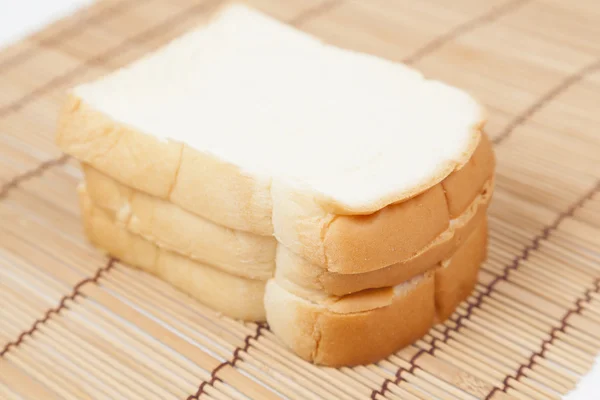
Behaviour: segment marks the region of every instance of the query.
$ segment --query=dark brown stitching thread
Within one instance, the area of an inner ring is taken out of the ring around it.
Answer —
[[[296,26],[298,26],[302,24],[308,20],[314,18],[327,12],[331,10],[341,4],[343,2],[340,0],[331,0],[326,2],[325,2],[318,6],[306,10],[299,15],[289,21],[289,24]]]
[[[577,201],[571,205],[568,209],[558,215],[558,216],[553,222],[553,223],[543,228],[542,232],[535,237],[531,244],[524,249],[521,255],[515,257],[510,265],[507,265],[502,276],[497,278],[488,285],[488,287],[492,287],[498,279],[507,279],[510,270],[516,270],[521,262],[527,260],[531,252],[538,249],[541,241],[548,239],[552,231],[556,230],[565,219],[573,216],[576,210],[583,206],[586,202],[592,198],[596,192],[600,191],[600,178],[594,186]]]
[[[106,59],[110,59],[114,54],[112,53],[118,53],[131,44],[142,42],[150,37],[164,28],[176,23],[182,18],[187,18],[189,14],[200,12],[214,3],[221,2],[217,0],[212,2],[207,2],[188,8],[183,12],[172,17],[162,23],[151,28],[131,38],[125,40],[115,47],[100,55],[86,61],[67,73],[53,79],[46,84],[25,95],[11,104],[4,107],[0,108],[0,116],[12,110],[17,110],[29,101],[34,99],[39,95],[44,93],[61,83],[69,79],[90,65],[102,63]],[[0,199],[6,196],[8,192],[22,182],[32,177],[37,176],[49,168],[65,163],[69,158],[66,154],[56,159],[51,160],[42,163],[30,171],[16,177],[0,188]]]
[[[532,354],[528,359],[527,363],[521,364],[513,376],[509,375],[506,376],[502,383],[502,387],[494,387],[485,398],[485,400],[491,399],[496,392],[500,391],[506,393],[509,386],[509,380],[513,379],[517,381],[524,376],[526,370],[532,368],[536,362],[535,358],[539,356],[543,358],[548,346],[552,344],[557,338],[557,332],[564,332],[568,325],[567,321],[571,315],[580,313],[583,309],[583,302],[591,302],[591,293],[600,293],[600,277],[594,281],[594,287],[587,290],[575,303],[575,307],[568,310],[561,320],[560,325],[552,328],[549,339],[544,339],[540,345],[540,349]]]
[[[196,393],[192,395],[188,396],[186,400],[197,400],[204,392],[206,386],[208,385],[212,386],[216,381],[222,381],[217,375],[220,369],[221,369],[228,365],[235,367],[235,365],[241,358],[241,353],[248,351],[251,346],[250,339],[258,340],[262,334],[262,330],[268,330],[268,325],[265,323],[258,323],[256,331],[254,335],[250,334],[247,335],[244,340],[244,346],[235,348],[232,359],[224,361],[212,370],[210,374],[211,378],[201,382]]]
[[[97,14],[95,14],[87,18],[80,18],[77,23],[58,32],[54,35],[45,39],[39,40],[36,43],[41,46],[54,44],[65,37],[77,33],[79,29],[91,23],[97,23],[108,18],[119,11],[123,11],[123,6],[137,4],[132,0],[120,2],[111,7],[104,9]],[[0,63],[0,72],[16,64],[24,62],[33,56],[38,51],[35,47],[31,47],[16,54]]]
[[[420,367],[415,364],[416,360],[421,356],[426,353],[433,355],[434,348],[433,347],[428,350],[423,349],[419,349],[415,355],[407,362],[412,366],[408,369],[401,367],[396,372],[394,380],[387,378],[383,381],[381,386],[379,390],[373,390],[370,395],[371,400],[376,400],[377,395],[385,396],[384,395],[387,390],[390,384],[398,385],[404,378],[402,378],[402,373],[406,372],[412,375],[416,369]]]
[[[23,182],[37,176],[40,176],[43,172],[52,167],[62,165],[68,160],[69,156],[65,155],[61,155],[63,156],[54,159],[43,162],[38,165],[34,168],[24,173],[18,175],[0,187],[0,200],[6,197],[10,191],[18,186]]]
[[[81,295],[80,290],[83,285],[90,283],[96,283],[102,275],[112,269],[116,260],[114,258],[110,258],[105,266],[98,269],[94,276],[89,278],[84,279],[75,285],[72,290],[71,294],[62,297],[57,307],[50,309],[45,313],[43,318],[36,320],[30,329],[21,333],[15,341],[7,343],[0,352],[0,357],[4,356],[9,351],[11,347],[18,347],[27,336],[31,336],[35,332],[36,332],[39,326],[44,323],[54,314],[59,315],[60,311],[67,308],[66,301],[75,299],[79,295]]]
[[[145,40],[154,33],[159,32],[165,27],[171,26],[182,18],[187,18],[191,13],[195,13],[203,10],[212,3],[207,2],[202,4],[193,6],[178,14],[130,39],[124,41],[114,48],[106,52],[102,55],[86,61],[81,65],[43,86],[26,95],[19,100],[8,107],[9,109],[16,106],[19,107],[18,103],[22,103],[38,94],[48,90],[55,82],[64,80],[75,73],[84,66],[101,61],[108,56],[109,58],[112,53],[118,52],[131,43],[136,43]],[[56,308],[48,310],[42,319],[36,320],[31,329],[20,334],[16,341],[6,344],[0,353],[1,357],[12,347],[16,347],[23,341],[25,337],[32,335],[37,329],[39,325],[45,322],[50,318],[52,314],[58,314],[62,309],[66,308],[65,302],[68,300],[73,300],[79,293],[80,288],[85,284],[92,282],[96,284],[102,273],[109,271],[113,267],[115,259],[110,258],[108,264],[104,267],[99,269],[94,277],[85,279],[74,286],[71,294],[63,297]],[[53,166],[62,164],[68,160],[68,156],[63,154],[60,158],[41,163],[34,169],[18,176],[2,187],[0,191],[0,198],[6,196],[11,189],[16,187],[24,181],[40,174],[47,169]],[[0,109],[0,114],[7,110],[6,109]]]
[[[567,209],[559,214],[553,223],[544,227],[540,234],[535,236],[530,245],[526,246],[520,255],[515,256],[511,263],[505,267],[502,275],[496,276],[489,284],[485,286],[484,290],[478,293],[474,302],[468,304],[464,315],[460,315],[455,319],[456,327],[449,329],[458,330],[462,325],[462,319],[468,319],[474,309],[480,306],[485,296],[489,295],[497,283],[503,280],[507,280],[511,270],[517,270],[522,261],[527,261],[531,252],[538,249],[542,240],[548,239],[551,233],[558,228],[561,223],[567,218],[573,216],[575,211],[584,205],[594,194],[600,190],[600,181],[599,179],[593,187]]]
[[[542,240],[546,240],[553,231],[557,229],[562,221],[569,217],[573,216],[576,210],[584,205],[594,194],[600,190],[600,179],[594,187],[584,194],[579,200],[574,203],[566,210],[558,215],[552,224],[546,226],[519,255],[517,255],[509,265],[505,266],[503,274],[496,277],[487,285],[484,290],[478,293],[474,302],[469,303],[464,314],[458,316],[455,321],[455,327],[447,327],[443,334],[443,340],[434,339],[431,344],[433,348],[429,351],[433,354],[436,348],[436,340],[445,343],[449,340],[451,331],[457,331],[463,326],[462,321],[469,318],[475,308],[480,307],[485,296],[489,295],[497,283],[508,278],[510,271],[518,269],[521,262],[527,260],[532,251],[538,249]],[[591,292],[600,290],[600,279],[595,281],[595,290],[590,289],[586,292],[584,298],[580,299],[576,302],[577,308],[568,312],[563,318],[559,327],[555,328],[551,331],[551,338],[547,343],[543,342],[540,355],[543,356],[546,346],[554,340],[555,336],[558,331],[564,331],[567,319],[571,314],[580,312],[582,308],[582,300],[589,301],[591,298]],[[503,381],[504,389],[494,387],[485,399],[490,399],[497,390],[505,391],[508,386],[508,380],[513,376],[507,376]],[[519,368],[516,373],[518,378],[522,376],[524,369],[529,368],[534,364],[532,358],[529,363]],[[538,354],[536,352],[531,358]]]
[[[475,301],[471,303],[468,303],[466,310],[464,315],[460,315],[454,320],[456,328],[452,329],[457,331],[463,326],[462,321],[464,319],[468,319],[474,309],[480,307],[484,298],[484,296],[488,295],[491,291],[493,284],[486,287],[484,292],[479,292],[476,296]],[[445,332],[443,340],[445,344],[450,337],[448,332],[453,328],[451,328]]]
[[[594,187],[583,195],[578,201],[574,203],[565,211],[559,214],[553,223],[547,226],[533,239],[531,244],[524,249],[522,253],[514,258],[513,262],[505,267],[503,274],[495,278],[480,292],[476,296],[475,301],[468,304],[464,315],[460,315],[456,318],[454,327],[447,327],[442,334],[444,338],[440,339],[434,338],[431,343],[431,348],[428,350],[420,349],[414,357],[410,360],[411,364],[410,372],[414,371],[417,366],[412,363],[425,352],[434,355],[435,350],[439,348],[437,342],[446,343],[450,338],[450,332],[459,330],[463,325],[462,321],[469,318],[474,309],[481,305],[485,296],[489,295],[497,283],[502,280],[507,280],[510,271],[518,268],[521,262],[527,260],[532,251],[539,248],[540,242],[548,238],[553,230],[557,229],[561,222],[565,219],[569,217],[598,191],[600,190],[600,179]],[[401,374],[404,370],[399,368],[395,381],[385,380],[382,385],[380,390],[372,392],[371,399],[375,399],[377,394],[383,395],[391,383],[397,384],[402,380]],[[587,291],[585,297],[586,300],[591,299],[591,291]],[[577,303],[577,312],[581,311],[581,299]],[[596,289],[597,291],[600,280],[596,280]],[[562,320],[567,320],[569,314]],[[560,329],[566,328],[562,325]],[[509,376],[504,380],[508,381]],[[557,331],[553,331],[554,336]]]
[[[492,22],[501,16],[510,12],[530,1],[531,0],[514,0],[503,4],[480,16],[472,19],[460,25],[429,42],[414,53],[403,60],[405,63],[410,64],[433,52],[444,45],[462,34],[470,31],[484,24]]]
[[[553,99],[574,84],[578,82],[591,72],[600,67],[600,60],[596,60],[595,62],[586,66],[568,77],[541,97],[523,112],[514,118],[503,130],[497,137],[491,141],[495,144],[499,144],[506,140],[516,128],[528,120],[533,115]]]
[[[194,5],[171,17],[159,24],[130,38],[126,39],[116,46],[99,55],[85,61],[73,69],[63,74],[52,79],[44,85],[37,88],[18,99],[5,106],[0,108],[0,117],[11,111],[16,111],[26,104],[30,101],[68,81],[79,73],[86,70],[87,67],[95,65],[102,65],[109,59],[121,53],[132,44],[142,43],[161,31],[166,28],[169,28],[180,21],[188,18],[190,14],[194,14],[202,11],[222,0],[216,0],[211,2],[206,2]]]

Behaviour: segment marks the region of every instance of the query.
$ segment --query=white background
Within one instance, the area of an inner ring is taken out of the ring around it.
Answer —
[[[0,0],[0,47],[7,43],[17,40],[39,29],[56,18],[56,19],[73,11],[79,7],[92,3],[93,0]]]

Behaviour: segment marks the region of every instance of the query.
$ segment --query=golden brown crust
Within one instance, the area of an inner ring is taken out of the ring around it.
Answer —
[[[446,198],[442,187],[439,183],[423,193],[403,202],[388,206],[373,214],[361,216],[336,216],[326,230],[323,242],[326,260],[329,271],[347,274],[369,272],[410,258],[448,228],[450,219],[447,211]]]
[[[485,182],[493,175],[495,166],[495,159],[491,143],[486,135],[482,134],[479,144],[466,164],[448,176],[441,183],[446,193],[449,214],[451,219],[461,215],[477,195]]]
[[[462,215],[454,219],[449,230],[438,236],[435,240],[428,244],[406,261],[373,271],[356,274],[343,274],[326,271],[321,266],[313,264],[298,256],[279,244],[277,251],[277,269],[276,274],[301,286],[314,290],[321,290],[328,294],[340,296],[367,289],[391,286],[404,282],[427,271],[444,259],[447,259],[476,228],[480,221],[484,220],[486,212],[493,190],[493,180],[485,183],[482,192]]]
[[[265,303],[269,325],[278,337],[301,357],[315,363],[330,366],[339,366],[365,364],[377,361],[413,342],[427,332],[433,323],[435,310],[433,295],[433,274],[428,274],[403,294],[394,297],[391,305],[357,313],[339,313],[333,312],[322,306],[318,306],[292,294],[279,286],[273,279],[267,285]]]
[[[262,235],[272,235],[271,214],[272,205],[269,193],[270,181],[246,175],[237,167],[191,148],[187,145],[170,140],[164,140],[142,133],[107,116],[88,105],[74,94],[70,94],[64,106],[59,120],[56,141],[63,151],[88,164],[125,185],[160,198],[170,200],[191,212],[225,226]]]
[[[485,257],[487,240],[487,224],[484,218],[477,222],[476,227],[453,256],[441,266],[395,288],[390,302],[390,288],[370,290],[345,296],[339,299],[323,298],[317,293],[307,295],[304,290],[288,285],[278,277],[268,282],[265,297],[265,307],[270,327],[283,342],[302,358],[322,365],[338,367],[375,362],[415,341],[426,333],[434,323],[445,319],[452,314],[459,303],[468,297],[476,281],[479,266]],[[358,305],[351,300],[361,301]],[[368,310],[366,304],[374,308]]]
[[[83,168],[88,193],[95,204],[114,213],[118,222],[124,224],[131,232],[167,249],[223,269],[230,273],[254,279],[267,279],[272,276],[275,266],[275,239],[232,230],[215,224],[166,201],[129,188],[84,163]],[[312,264],[279,246],[278,265],[281,274],[288,275],[289,279],[310,288],[322,290],[329,294],[342,295],[367,289],[395,285],[423,273],[433,265],[448,257],[460,243],[461,237],[469,234],[477,220],[483,218],[491,192],[491,182],[484,184],[484,191],[461,217],[453,220],[452,232],[447,231],[437,237],[435,241],[424,246],[406,262],[396,264],[374,271],[357,274],[342,274],[325,271],[319,266]],[[424,193],[414,199],[425,198],[421,203],[403,203],[409,215],[417,215],[410,209],[428,201]],[[432,192],[429,202],[434,204],[444,198],[441,189]],[[467,223],[460,222],[475,206],[477,210]],[[397,218],[398,226],[405,226],[402,212]]]
[[[483,218],[477,225],[475,229],[453,255],[451,259],[443,263],[435,272],[435,289],[436,321],[441,322],[451,316],[457,306],[465,299],[469,296],[476,284],[480,265],[485,260],[487,253],[487,219]]]
[[[160,248],[153,244],[117,225],[111,215],[106,211],[94,206],[81,186],[80,197],[85,231],[89,240],[95,245],[122,261],[151,273],[200,301],[215,310],[235,319],[258,321],[266,320],[263,302],[266,281],[242,278]]]
[[[249,175],[237,166],[221,160],[207,153],[201,152],[184,145],[181,157],[181,164],[168,200],[178,205],[218,224],[234,229],[246,231],[265,236],[272,235],[273,231],[271,216],[273,207],[270,192],[270,179]]]
[[[158,197],[167,198],[173,184],[180,162],[180,158],[183,145],[172,141],[162,141],[152,136],[142,134],[136,130],[115,121],[94,109],[77,97],[69,94],[59,119],[56,141],[62,150],[80,160],[89,164],[126,185]]]
[[[172,203],[125,186],[86,164],[83,165],[87,193],[96,206],[111,211],[115,216],[115,222],[125,227],[131,232],[163,248],[221,269],[232,274],[248,278],[265,280],[273,276],[275,268],[275,252],[277,244],[275,238],[234,230],[217,224],[191,213]]]

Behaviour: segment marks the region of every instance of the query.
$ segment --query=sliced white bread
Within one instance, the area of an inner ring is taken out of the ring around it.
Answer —
[[[275,257],[277,242],[273,236],[261,236],[224,227],[185,210],[170,202],[131,188],[120,183],[86,164],[83,163],[86,191],[93,203],[99,207],[112,212],[118,225],[125,227],[131,232],[163,248],[242,277],[265,280],[273,277],[275,269]]]
[[[392,288],[372,289],[341,297],[327,296],[321,292],[307,290],[278,276],[268,282],[265,297],[265,305],[268,323],[278,338],[302,358],[322,365],[333,366],[345,366],[375,362],[404,347],[425,334],[434,323],[443,321],[453,313],[458,304],[468,296],[475,285],[480,264],[486,258],[487,226],[485,217],[449,261],[443,262],[440,267]]]
[[[265,321],[265,313],[263,301],[266,281],[240,277],[161,248],[137,235],[133,234],[121,225],[116,223],[114,216],[109,212],[94,205],[86,193],[85,186],[81,185],[79,191],[85,233],[94,245],[132,266],[137,267],[153,274],[220,313],[236,319],[256,321]]]
[[[57,142],[66,152],[128,186],[169,201],[218,224],[260,235],[274,235],[284,246],[305,259],[334,273],[364,273],[405,261],[449,228],[450,219],[473,201],[493,172],[493,155],[486,137],[480,132],[485,119],[479,105],[465,93],[450,86],[423,78],[418,72],[400,64],[333,47],[240,5],[219,12],[208,25],[186,35],[159,51],[96,82],[76,87],[67,101],[59,123]]]

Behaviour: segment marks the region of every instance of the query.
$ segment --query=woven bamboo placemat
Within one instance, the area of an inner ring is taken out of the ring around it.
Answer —
[[[495,0],[491,1],[309,0],[256,0],[251,3],[281,19],[338,45],[413,64],[426,74],[465,88],[486,104],[490,112],[487,130],[494,140],[498,163],[497,189],[490,213],[490,249],[475,292],[446,323],[436,326],[422,340],[375,365],[337,369],[321,368],[305,363],[285,350],[265,325],[242,324],[217,315],[152,276],[107,259],[84,240],[74,186],[82,177],[74,161],[62,155],[53,143],[56,118],[66,88],[122,66],[202,22],[217,0],[104,0],[0,52],[0,398],[89,399],[93,398],[270,399],[438,398],[442,399],[505,398],[532,399],[560,398],[589,370],[600,345],[600,4],[595,0]]]

